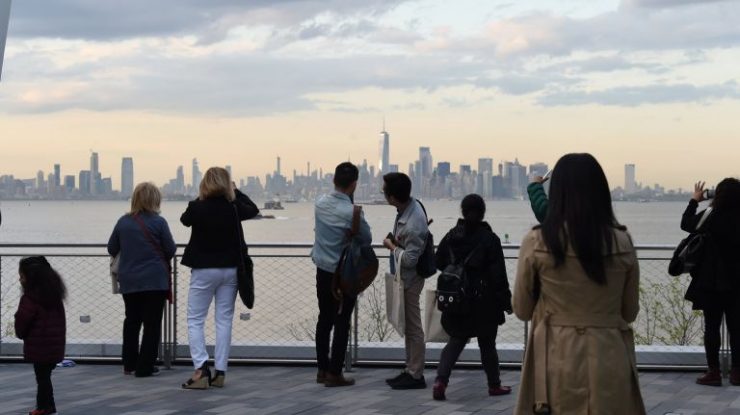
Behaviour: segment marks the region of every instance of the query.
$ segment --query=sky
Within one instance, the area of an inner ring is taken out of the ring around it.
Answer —
[[[121,157],[134,156],[136,181],[166,182],[182,164],[190,180],[190,161],[197,156],[202,169],[212,165],[231,165],[236,178],[270,173],[281,155],[284,174],[322,167],[327,172],[344,159],[378,165],[380,133],[384,119],[391,138],[391,161],[405,171],[418,156],[419,146],[430,146],[434,160],[476,166],[478,157],[553,164],[566,152],[590,152],[600,160],[613,187],[624,185],[624,163],[636,163],[638,182],[686,188],[699,178],[714,184],[725,176],[740,176],[740,0],[408,0],[171,0],[118,2],[105,0],[15,0],[12,5],[0,92],[0,173],[28,179],[60,162],[63,176],[88,168],[90,151],[99,152],[101,171],[119,186]]]

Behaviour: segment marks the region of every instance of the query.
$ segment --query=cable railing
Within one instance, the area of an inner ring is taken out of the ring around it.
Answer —
[[[0,244],[0,358],[22,357],[22,342],[15,337],[13,321],[21,291],[18,282],[18,261],[26,255],[45,255],[64,278],[69,292],[67,303],[67,356],[78,359],[114,359],[120,357],[124,308],[122,299],[111,292],[108,257],[104,244]],[[255,308],[248,311],[237,298],[230,359],[252,361],[311,361],[315,359],[314,339],[318,310],[315,288],[316,269],[310,258],[311,244],[250,244],[250,253],[255,264]],[[637,345],[638,365],[644,367],[673,367],[680,368],[704,366],[703,331],[701,314],[693,310],[683,298],[689,277],[670,277],[666,270],[674,247],[667,245],[637,246],[641,277],[641,312],[633,326]],[[374,245],[380,260],[380,272],[374,283],[358,298],[349,347],[348,364],[389,363],[402,362],[405,358],[403,338],[388,324],[385,312],[385,275],[390,264],[387,251],[379,245]],[[189,359],[187,332],[187,303],[190,269],[179,264],[184,245],[178,245],[178,253],[173,260],[173,302],[165,307],[160,358],[166,366]],[[502,365],[521,365],[528,326],[511,315],[498,330],[497,345]],[[504,251],[510,286],[514,282],[519,245],[505,243]],[[480,364],[477,345],[471,344],[460,357],[463,364]],[[215,335],[212,306],[206,325],[206,337],[211,353]],[[444,343],[427,343],[427,361],[436,362]],[[435,290],[436,278],[426,279],[425,290]],[[723,329],[723,364],[728,361],[726,339]],[[422,316],[425,306],[422,295]]]

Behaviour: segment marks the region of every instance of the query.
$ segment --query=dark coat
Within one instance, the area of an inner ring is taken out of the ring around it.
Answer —
[[[476,226],[473,232],[467,234],[464,220],[459,220],[456,226],[447,233],[440,243],[436,253],[437,268],[443,270],[451,263],[450,249],[457,262],[463,261],[477,246],[477,250],[470,259],[465,271],[467,281],[481,293],[475,297],[469,314],[463,315],[443,312],[441,322],[444,329],[451,337],[473,337],[491,335],[505,320],[504,311],[511,311],[511,297],[502,246],[500,240],[487,223],[483,222]]]
[[[44,307],[31,296],[24,294],[20,300],[17,312],[15,314],[15,330],[17,337],[24,341],[24,358],[28,361],[34,363],[49,363],[54,364],[62,361],[64,357],[66,338],[66,323],[64,306],[61,301],[53,307]]]
[[[237,267],[241,253],[239,243],[243,252],[247,249],[242,233],[240,221],[253,218],[259,214],[259,208],[245,195],[236,189],[236,199],[230,203],[226,197],[217,197],[191,201],[181,217],[182,224],[188,227],[192,227],[191,237],[185,249],[181,263],[186,266],[193,268],[224,268]],[[239,221],[236,219],[238,210]]]
[[[687,290],[685,298],[693,303],[693,309],[704,309],[718,300],[727,298],[734,299],[740,292],[740,236],[740,212],[724,212],[717,210],[712,211],[699,230],[696,229],[704,211],[697,213],[698,203],[692,199],[689,203],[682,217],[681,230],[692,233],[701,232],[709,236],[706,243],[702,260],[691,273],[692,279]]]

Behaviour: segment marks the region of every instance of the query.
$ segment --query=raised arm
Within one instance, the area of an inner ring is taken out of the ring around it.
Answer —
[[[256,204],[246,195],[237,189],[234,190],[236,198],[234,203],[237,208],[238,214],[240,220],[246,220],[251,219],[255,217],[259,214],[259,210]]]

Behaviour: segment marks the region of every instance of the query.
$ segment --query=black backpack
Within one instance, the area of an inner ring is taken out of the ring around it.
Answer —
[[[467,314],[471,309],[471,302],[473,295],[468,279],[466,277],[466,268],[468,263],[479,247],[475,247],[463,262],[456,263],[451,247],[450,254],[451,262],[442,272],[438,277],[436,294],[438,310],[455,314]]]
[[[436,260],[434,253],[434,240],[431,232],[427,231],[424,248],[417,262],[416,271],[418,275],[426,279],[436,274],[437,273]],[[423,211],[427,220],[427,226],[434,222],[428,219],[428,216],[424,206],[421,202],[417,200]]]

